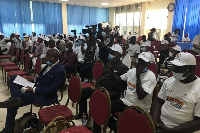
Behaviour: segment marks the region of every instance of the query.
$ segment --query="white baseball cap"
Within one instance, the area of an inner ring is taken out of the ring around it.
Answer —
[[[195,56],[190,53],[180,52],[182,53],[177,54],[174,60],[170,61],[171,63],[177,66],[181,66],[192,65],[196,65],[196,58],[194,57]]]
[[[29,36],[27,35],[25,35],[24,38],[29,38]]]
[[[149,41],[145,41],[147,42],[144,42],[140,45],[142,46],[146,46],[150,47],[151,46],[151,42]]]
[[[81,35],[80,36],[79,40],[80,39],[85,40],[85,37]]]
[[[114,44],[113,46],[112,44],[111,50],[119,52],[121,55],[123,51],[121,46],[118,44]]]
[[[4,36],[4,34],[2,33],[0,33],[1,36]]]
[[[150,52],[143,52],[139,54],[138,57],[139,58],[145,61],[146,62],[155,62],[155,58],[153,54]]]
[[[173,47],[171,48],[177,51],[181,52],[181,47],[177,45],[176,45]]]
[[[45,37],[44,40],[48,42],[50,39],[51,38]]]
[[[166,40],[162,40],[161,43],[162,44],[168,44],[170,43]]]
[[[15,35],[19,36],[20,34],[19,33],[15,33]]]

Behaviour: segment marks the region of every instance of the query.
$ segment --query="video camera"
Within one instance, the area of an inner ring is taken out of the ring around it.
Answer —
[[[92,25],[90,26],[88,25],[84,26],[88,29],[82,29],[82,33],[85,34],[87,34],[88,32],[89,35],[94,34],[96,34],[97,30],[96,32],[97,25]]]

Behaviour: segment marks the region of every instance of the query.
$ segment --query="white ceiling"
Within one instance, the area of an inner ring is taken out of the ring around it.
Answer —
[[[72,5],[88,6],[93,7],[98,7],[102,8],[115,7],[121,6],[130,5],[138,3],[146,2],[151,1],[159,1],[157,0],[69,0],[66,2],[65,2],[58,0],[31,0],[34,1],[41,1],[55,3],[66,3]],[[102,3],[109,3],[109,5],[104,6],[100,4]]]

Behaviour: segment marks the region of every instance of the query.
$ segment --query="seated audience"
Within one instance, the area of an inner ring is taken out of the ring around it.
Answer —
[[[193,46],[192,50],[197,53],[200,54],[200,33],[198,36],[197,34],[194,38],[192,44],[193,42]]]
[[[177,42],[179,35],[179,31],[180,30],[176,29],[175,30],[170,37],[171,38],[171,42]]]
[[[102,75],[94,84],[94,85],[88,88],[84,88],[82,89],[82,93],[81,98],[79,104],[79,112],[78,119],[82,118],[82,114],[84,113],[87,114],[87,99],[89,99],[91,97],[92,93],[95,88],[95,86],[99,86],[104,87],[109,91],[110,97],[112,101],[114,100],[118,100],[120,97],[122,92],[125,90],[126,86],[127,85],[118,82],[113,79],[109,68],[108,63],[103,65],[105,66],[104,67]],[[121,55],[122,51],[123,50],[119,48],[121,47],[112,47],[110,53],[108,57],[111,63],[116,74],[116,75],[120,76],[127,72],[129,70],[120,60]]]
[[[167,40],[163,40],[161,43],[161,50],[159,59],[158,68],[158,73],[160,73],[160,68],[163,63],[165,59],[169,57],[169,42]]]
[[[131,66],[131,58],[127,51],[127,47],[124,45],[123,44],[122,49],[123,51],[120,59],[124,65],[126,65],[130,70]]]
[[[188,34],[184,34],[186,35],[182,38],[182,42],[191,42],[189,36],[188,38]]]
[[[65,50],[66,45],[64,40],[63,39],[63,35],[60,35],[60,39],[59,48],[60,53],[63,54]]]
[[[169,53],[169,57],[166,58],[161,66],[161,75],[166,76],[167,76],[171,73],[173,65],[170,61],[174,60],[175,56],[179,53],[181,52],[181,47],[177,45],[175,45],[175,46],[171,48]]]
[[[40,72],[40,76],[39,77],[35,79],[35,84],[33,88],[31,87],[24,87],[13,82],[14,81],[16,76],[11,77],[10,80],[10,87],[11,97],[7,100],[3,102],[0,102],[0,108],[7,108],[7,115],[6,120],[5,127],[1,133],[14,133],[15,119],[15,117],[20,106],[21,107],[26,106],[30,104],[36,103],[42,106],[48,106],[57,102],[58,100],[57,92],[60,87],[64,84],[65,80],[65,72],[64,68],[57,58],[59,58],[59,54],[57,50],[53,49],[52,49],[47,52],[47,56],[45,58],[47,64],[44,69]],[[33,82],[33,81],[28,78],[27,79],[29,80]]]
[[[137,43],[136,45],[136,36],[132,36],[130,39],[127,51],[128,51],[128,54],[131,58],[132,65],[134,68],[136,61],[136,59],[140,52],[140,47]]]
[[[24,54],[28,53],[32,53],[33,43],[29,38],[29,36],[24,36],[25,41],[24,42]]]
[[[173,77],[171,77],[165,80],[161,89],[158,94],[158,98],[156,100],[153,105],[152,117],[155,125],[156,126],[158,131],[156,132],[167,133],[191,133],[200,130],[200,95],[200,80],[194,73],[195,69],[196,61],[195,57],[191,54],[189,53],[184,53],[182,52],[177,55],[173,61],[170,62],[173,64],[172,72],[173,70]]]
[[[143,52],[148,52],[149,51],[151,46],[151,42],[147,40],[147,41],[141,43],[140,48],[142,53]]]
[[[112,73],[113,78],[118,82],[119,82],[123,83],[124,81],[127,85],[127,88],[125,93],[124,98],[111,102],[111,114],[118,112],[122,112],[127,106],[139,106],[148,112],[150,112],[150,108],[152,103],[152,99],[153,91],[156,86],[157,82],[156,81],[156,77],[154,73],[148,69],[148,65],[149,66],[151,62],[155,62],[155,59],[153,55],[149,52],[142,52],[142,53],[138,55],[138,61],[136,67],[136,68],[131,69],[126,73],[120,76],[114,74],[114,72],[112,64],[110,66],[110,70]],[[114,125],[116,121],[115,119],[111,117],[108,125],[111,129],[112,130],[116,131],[116,125]]]
[[[8,38],[7,40],[6,38],[5,43],[1,43],[0,48],[1,48],[0,53],[0,55],[5,55],[9,54],[11,48],[12,42],[8,41]]]
[[[72,47],[72,43],[70,42],[71,43],[67,43],[65,50],[65,54],[64,52],[62,59],[61,60],[62,64],[64,67],[66,71],[66,75],[67,74],[71,73],[75,71],[75,69],[77,62],[77,57],[76,53],[73,52]]]

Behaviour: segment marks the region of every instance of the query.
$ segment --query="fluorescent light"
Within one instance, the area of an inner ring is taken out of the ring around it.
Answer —
[[[67,0],[59,0],[62,1],[69,1]]]
[[[105,5],[103,6],[109,5],[109,3],[101,3],[101,5]]]

